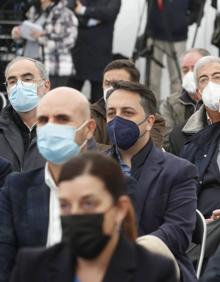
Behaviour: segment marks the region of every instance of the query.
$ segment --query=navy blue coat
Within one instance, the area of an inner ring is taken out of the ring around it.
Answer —
[[[12,173],[12,168],[10,162],[5,159],[0,157],[0,187],[2,187],[4,183],[6,177],[11,171]]]
[[[187,39],[188,25],[191,24],[197,20],[200,9],[201,4],[202,0],[164,0],[164,8],[161,12],[157,5],[157,0],[148,0],[148,13],[147,34],[153,38],[166,41],[182,41]]]
[[[139,168],[141,167],[141,173],[137,183],[136,198],[137,214],[139,230],[139,235],[151,234],[156,236],[164,241],[176,258],[181,270],[182,276],[182,281],[187,282],[197,281],[193,267],[190,260],[185,253],[189,246],[194,228],[196,219],[196,207],[197,199],[196,195],[197,179],[197,172],[195,166],[183,159],[177,157],[169,153],[166,153],[158,149],[153,145],[145,160],[143,156],[146,153],[142,150],[133,159],[135,158]],[[131,172],[135,175],[135,171],[131,168]]]
[[[0,282],[8,282],[11,270],[12,270],[17,251],[19,247],[38,246],[46,246],[49,215],[49,190],[44,181],[44,168],[40,168],[29,172],[21,173],[13,173],[6,179],[5,184],[0,191]]]
[[[204,128],[204,129],[193,135],[191,137],[186,144],[185,144],[181,153],[181,157],[186,159],[195,164],[198,170],[199,181],[198,186],[198,200],[203,189],[205,189],[204,178],[206,174],[207,169],[218,148],[220,139],[220,122],[218,122]],[[200,208],[199,201],[198,202],[198,207],[205,216],[205,217],[209,217],[214,209],[220,208],[220,199],[219,201],[219,206],[211,206],[211,201],[207,202],[207,207]]]

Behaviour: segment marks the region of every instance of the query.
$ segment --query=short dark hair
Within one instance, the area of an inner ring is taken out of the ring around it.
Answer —
[[[136,66],[135,65],[131,60],[125,59],[117,59],[119,60],[115,60],[109,63],[104,70],[103,75],[107,72],[112,70],[121,69],[125,70],[130,76],[131,81],[135,82],[139,82],[140,80],[140,73]]]
[[[117,81],[112,84],[112,89],[110,89],[107,93],[107,100],[111,94],[116,90],[118,90],[120,89],[129,91],[139,95],[141,99],[140,105],[141,104],[146,114],[155,114],[156,112],[157,104],[155,96],[152,91],[146,88],[143,84],[134,82],[126,81]]]

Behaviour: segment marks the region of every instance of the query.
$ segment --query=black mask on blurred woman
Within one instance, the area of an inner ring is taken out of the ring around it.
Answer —
[[[103,229],[104,213],[97,213],[95,214],[90,214],[70,215],[61,217],[61,221],[63,233],[63,241],[71,244],[72,250],[77,257],[81,257],[87,259],[92,259],[98,256],[102,251],[105,247],[109,241],[111,237],[103,233]]]

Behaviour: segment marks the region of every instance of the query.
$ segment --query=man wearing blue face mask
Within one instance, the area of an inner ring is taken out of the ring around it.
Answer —
[[[152,92],[146,89],[143,85],[136,83],[122,81],[113,84],[113,89],[108,92],[106,104],[107,120],[107,127],[110,140],[114,146],[107,153],[115,158],[120,165],[122,170],[125,174],[133,176],[137,181],[137,188],[135,192],[137,211],[137,221],[139,232],[139,236],[152,235],[160,238],[168,247],[175,257],[180,269],[182,282],[197,281],[192,264],[185,254],[190,242],[196,218],[196,168],[188,162],[156,148],[153,143],[150,137],[150,133],[155,119],[156,105],[156,100]]]
[[[37,110],[37,145],[41,154],[47,162],[45,167],[22,173],[17,173],[8,177],[0,194],[0,281],[8,282],[9,277],[13,266],[17,250],[22,247],[29,246],[50,246],[60,241],[61,237],[61,231],[59,217],[58,193],[56,184],[62,164],[82,151],[89,149],[96,149],[92,139],[95,128],[95,121],[90,118],[90,108],[89,103],[85,96],[76,90],[65,87],[59,87],[48,92],[40,101]]]
[[[47,93],[50,88],[50,84],[47,73],[42,63],[32,59],[24,57],[17,57],[8,64],[5,71],[6,87],[8,95],[9,103],[3,110],[0,117],[0,155],[10,161],[12,165],[12,169],[15,171],[24,171],[44,166],[45,161],[39,153],[36,144],[36,108],[41,98]]]

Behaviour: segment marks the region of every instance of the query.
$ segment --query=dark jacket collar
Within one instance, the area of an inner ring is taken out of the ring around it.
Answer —
[[[106,118],[106,111],[104,98],[103,97],[101,98],[95,103],[91,105],[91,110],[92,110],[96,112],[97,112],[104,117],[105,120]]]
[[[191,105],[196,106],[197,102],[193,99],[191,97],[183,88],[182,91],[180,98],[179,96],[179,100],[182,104],[187,105]]]
[[[136,252],[134,244],[130,242],[123,238],[120,238],[120,239],[111,259],[110,263],[107,269],[106,273],[104,277],[103,282],[115,282],[130,281],[134,280],[132,278],[137,267],[135,252]]]

